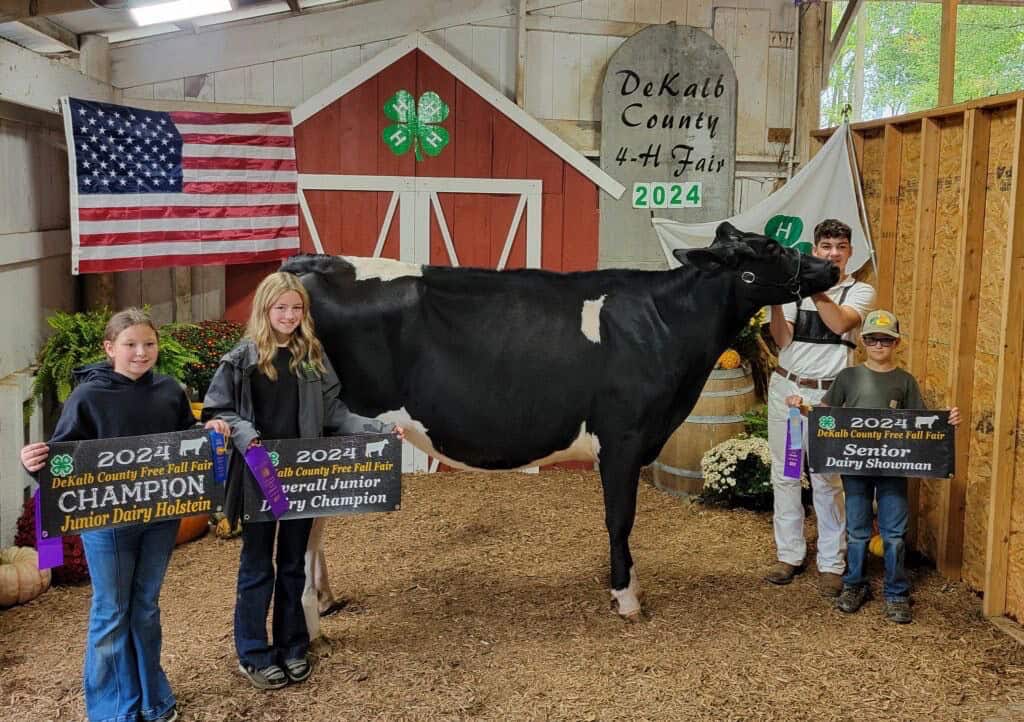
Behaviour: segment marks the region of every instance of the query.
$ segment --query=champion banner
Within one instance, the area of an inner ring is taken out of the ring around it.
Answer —
[[[219,265],[278,260],[293,254],[299,247],[297,175],[291,118],[288,112],[247,113],[161,112],[70,98],[61,99],[69,157],[73,273],[92,273],[193,265]]]
[[[51,443],[49,461],[38,474],[41,538],[52,538],[102,528],[167,520],[221,510],[223,502],[223,480],[219,475],[225,453],[223,438],[198,429],[187,431],[83,441]]]
[[[813,228],[825,218],[836,218],[848,224],[852,230],[853,253],[846,270],[851,273],[869,262],[875,264],[874,251],[862,210],[863,206],[860,187],[851,155],[850,128],[844,123],[818,152],[789,182],[758,204],[730,218],[706,223],[686,224],[662,218],[653,218],[652,222],[670,267],[681,265],[672,254],[673,250],[705,247],[711,244],[718,224],[726,220],[742,231],[762,233],[786,247],[795,247],[808,254],[813,244]]]
[[[342,514],[398,511],[401,500],[401,441],[392,434],[357,434],[313,439],[289,439],[267,440],[263,442],[269,463],[276,471],[277,483],[271,500],[264,489],[256,489],[254,484],[247,483],[244,495],[243,521],[262,521]],[[271,505],[280,498],[284,505],[275,511]]]

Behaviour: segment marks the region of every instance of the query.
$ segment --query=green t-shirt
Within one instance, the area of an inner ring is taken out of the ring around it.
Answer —
[[[911,374],[899,367],[886,372],[874,371],[864,365],[858,365],[841,371],[821,401],[822,405],[852,408],[893,409],[906,409],[923,410],[927,408],[922,398],[917,382]]]

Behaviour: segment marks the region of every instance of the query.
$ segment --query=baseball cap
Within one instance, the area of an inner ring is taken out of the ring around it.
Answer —
[[[900,339],[899,322],[895,315],[885,310],[876,310],[871,312],[866,316],[861,329],[861,335],[884,335]]]

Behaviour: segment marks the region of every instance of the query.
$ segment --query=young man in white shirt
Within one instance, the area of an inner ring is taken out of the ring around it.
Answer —
[[[810,405],[817,405],[839,372],[851,363],[855,342],[854,334],[873,305],[875,294],[874,288],[847,275],[846,265],[852,254],[851,227],[835,219],[827,219],[815,226],[813,255],[833,262],[840,270],[840,281],[829,290],[790,304],[771,307],[770,333],[780,349],[779,364],[771,378],[768,395],[768,426],[772,460],[771,472],[774,497],[773,521],[778,560],[766,574],[766,581],[780,585],[788,584],[804,568],[806,549],[800,479],[787,479],[783,474],[788,408],[785,402],[787,396],[798,394]],[[842,588],[842,577],[845,567],[845,522],[840,477],[811,474],[811,484],[818,531],[817,558],[820,592],[826,596],[838,596]],[[806,444],[806,421],[804,417],[804,440]]]

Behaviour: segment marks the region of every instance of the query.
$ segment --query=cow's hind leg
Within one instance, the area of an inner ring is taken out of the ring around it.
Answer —
[[[642,594],[630,552],[628,542],[635,518],[640,463],[635,455],[621,456],[611,451],[603,449],[600,464],[605,507],[605,520],[609,536],[611,595],[613,605],[621,616],[630,622],[640,620]]]

